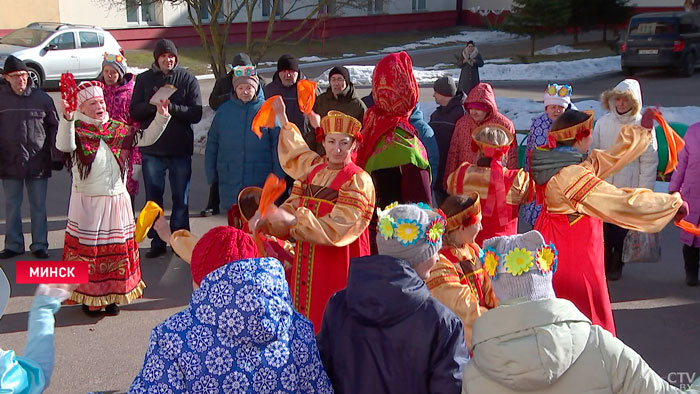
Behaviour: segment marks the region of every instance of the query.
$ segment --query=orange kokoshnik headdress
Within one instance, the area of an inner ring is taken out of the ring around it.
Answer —
[[[546,147],[551,149],[555,148],[557,142],[575,140],[580,140],[589,136],[593,129],[594,112],[590,109],[585,111],[581,111],[590,116],[585,121],[563,129],[555,130],[550,130],[548,137],[548,143]]]
[[[446,223],[446,231],[452,231],[457,229],[462,226],[466,227],[475,224],[481,215],[481,205],[478,193],[474,192],[463,193],[463,195],[474,200],[473,204],[467,208],[447,218]]]
[[[327,134],[345,134],[352,137],[359,142],[362,142],[362,124],[356,119],[339,111],[329,111],[328,114],[321,119],[320,127],[316,131],[316,138],[320,143]]]

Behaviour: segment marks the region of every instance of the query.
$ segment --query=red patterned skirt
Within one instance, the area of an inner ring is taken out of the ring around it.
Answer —
[[[129,194],[125,192],[115,196],[89,196],[72,190],[69,208],[63,256],[63,261],[89,261],[89,283],[80,285],[71,295],[70,299],[78,303],[94,306],[105,306],[112,303],[127,304],[141,297],[146,284],[141,279],[140,262],[138,246],[134,240],[134,231],[135,227]]]

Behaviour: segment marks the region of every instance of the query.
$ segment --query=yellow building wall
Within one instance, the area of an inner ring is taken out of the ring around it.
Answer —
[[[16,29],[27,25],[33,22],[60,22],[59,13],[58,0],[0,0],[0,30],[7,29]]]

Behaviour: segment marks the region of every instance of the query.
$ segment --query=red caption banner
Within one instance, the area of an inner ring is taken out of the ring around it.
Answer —
[[[16,283],[21,284],[49,284],[54,283],[58,284],[89,283],[89,278],[88,269],[89,263],[86,261],[17,261],[16,266]]]

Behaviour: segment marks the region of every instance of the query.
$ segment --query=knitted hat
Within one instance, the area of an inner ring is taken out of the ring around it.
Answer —
[[[232,68],[236,66],[242,66],[251,65],[253,64],[248,54],[244,53],[239,53],[234,56],[232,63]]]
[[[9,301],[10,293],[10,285],[4,271],[0,267],[0,318],[1,318],[7,305]]]
[[[378,209],[378,226],[376,238],[377,247],[379,254],[386,255],[405,260],[412,268],[437,253],[442,246],[442,238],[445,228],[445,219],[441,211],[435,211],[424,203],[412,204],[394,204],[387,206],[384,210]]]
[[[153,52],[155,61],[157,62],[160,56],[165,53],[171,53],[177,58],[178,53],[177,48],[173,42],[167,39],[160,39],[156,44]]]
[[[552,285],[552,276],[556,270],[557,260],[557,252],[553,244],[547,245],[539,232],[534,230],[526,233],[512,236],[503,236],[491,238],[484,241],[482,262],[486,272],[492,279],[492,285],[495,293],[499,300],[504,301],[519,298],[534,300],[552,298],[556,298]]]
[[[284,54],[278,59],[277,66],[277,72],[288,70],[299,71],[299,66],[297,58],[295,56],[288,54]]]
[[[571,99],[572,89],[570,85],[562,85],[554,83],[550,83],[544,93],[544,103],[545,107],[549,105],[555,105],[560,106],[566,108],[571,104]]]
[[[348,85],[351,85],[349,70],[345,67],[343,66],[335,66],[330,70],[329,75],[329,81],[332,76],[337,74],[342,75]]]
[[[454,81],[451,76],[444,76],[437,79],[434,83],[433,87],[435,92],[444,96],[448,97],[452,97],[456,95],[457,89]]]
[[[255,67],[251,65],[246,65],[242,66],[237,66],[233,68],[233,83],[234,89],[242,83],[246,83],[252,86],[256,92],[259,85],[259,79],[257,75],[257,72]]]
[[[77,109],[86,101],[93,98],[98,97],[104,97],[103,89],[104,87],[103,83],[99,81],[84,81],[79,84],[77,88]]]
[[[102,68],[103,68],[107,65],[112,67],[117,70],[121,78],[123,78],[127,71],[127,63],[125,58],[120,54],[110,54],[105,52],[103,57]]]
[[[17,71],[28,71],[28,68],[24,62],[16,57],[10,54],[5,61],[2,71],[3,74],[6,74]]]
[[[199,285],[201,281],[207,274],[228,263],[234,261],[258,257],[258,250],[251,236],[239,229],[229,226],[219,226],[210,230],[197,242],[192,253],[191,266],[192,277],[194,282]]]

